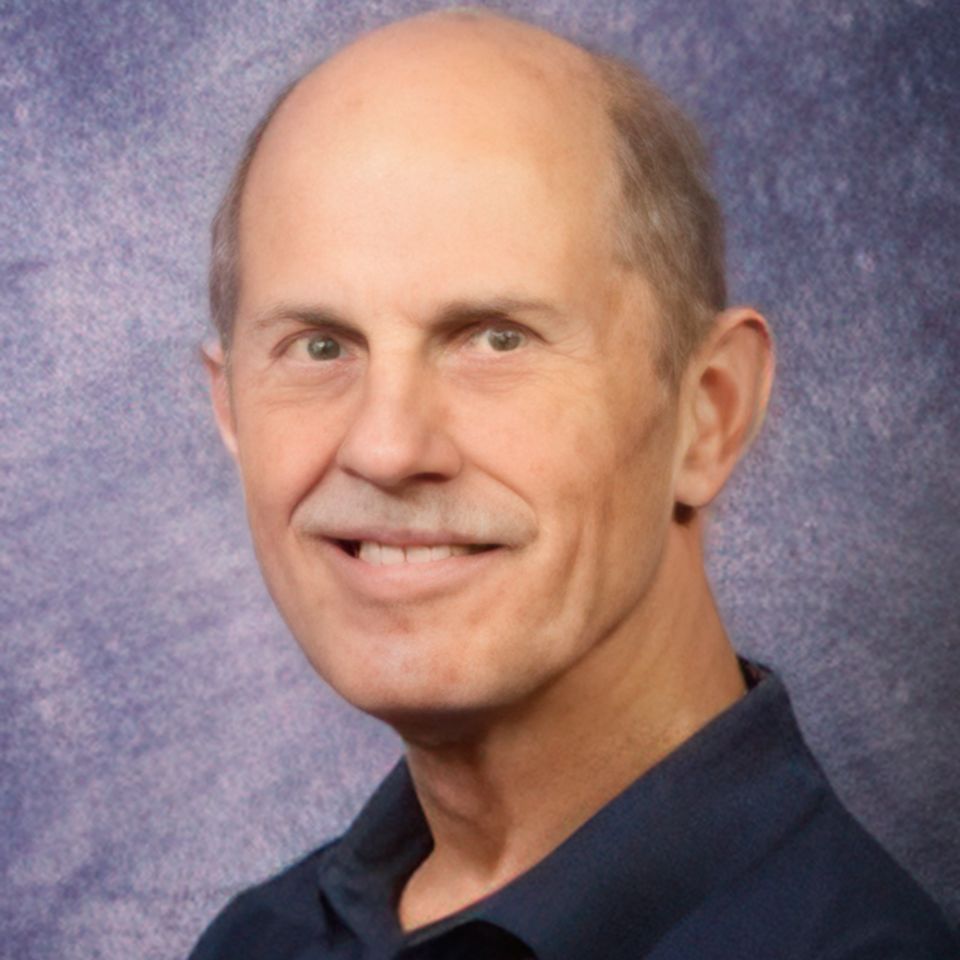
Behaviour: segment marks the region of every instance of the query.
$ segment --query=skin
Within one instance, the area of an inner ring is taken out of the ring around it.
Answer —
[[[241,472],[255,548],[272,595],[312,665],[344,698],[399,730],[436,846],[402,891],[398,920],[407,929],[435,920],[498,888],[543,857],[618,792],[745,692],[703,571],[700,509],[716,495],[762,417],[773,370],[769,338],[763,318],[745,308],[724,312],[676,389],[655,372],[659,333],[656,301],[640,274],[617,266],[611,249],[616,182],[595,77],[583,52],[552,35],[505,18],[432,16],[403,21],[360,39],[302,81],[274,118],[254,159],[241,210],[241,296],[229,359],[213,348],[207,358],[217,422]],[[495,546],[485,552],[403,567],[375,567],[342,551],[337,539],[372,539],[409,545],[456,541]],[[696,508],[689,523],[674,518],[677,503]]]

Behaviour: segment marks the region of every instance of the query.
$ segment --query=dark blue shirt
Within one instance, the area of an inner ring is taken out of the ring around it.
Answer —
[[[843,808],[803,741],[781,682],[771,675],[618,796],[540,863],[491,896],[441,921],[404,935],[394,911],[403,883],[431,849],[431,838],[404,762],[398,763],[342,838],[315,851],[273,879],[236,897],[205,932],[190,960],[389,960],[520,960],[590,960],[734,960],[959,960],[960,949],[938,908]]]

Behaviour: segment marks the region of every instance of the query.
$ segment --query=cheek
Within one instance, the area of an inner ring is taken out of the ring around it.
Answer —
[[[306,495],[324,473],[335,451],[335,445],[329,431],[330,418],[306,404],[281,404],[260,400],[251,392],[245,404],[238,409],[236,418],[239,461],[251,523],[257,528],[286,522],[302,497]]]
[[[563,584],[563,595],[556,600],[572,617],[580,611],[600,629],[623,608],[640,600],[660,561],[672,510],[672,472],[673,426],[668,405],[662,403],[654,391],[640,391],[628,385],[626,389],[603,388],[594,384],[580,392],[575,401],[546,411],[517,448],[532,451],[524,458],[527,482],[539,514],[554,573],[554,583]]]
[[[459,391],[448,408],[451,434],[463,451],[467,460],[518,492],[531,503],[542,505],[553,497],[564,499],[574,495],[583,482],[581,476],[592,471],[611,447],[604,437],[605,419],[600,413],[595,378],[576,363],[567,361],[550,371],[526,376],[506,390],[478,391]]]
[[[671,428],[665,407],[654,390],[642,391],[631,383],[619,384],[592,371],[578,380],[574,369],[570,376],[536,384],[536,388],[510,398],[510,403],[478,411],[475,406],[464,419],[463,436],[469,436],[475,461],[492,472],[499,467],[501,481],[514,486],[542,515],[543,522],[578,517],[587,525],[630,524],[634,511],[623,512],[624,504],[652,506],[665,498],[671,470]]]
[[[669,431],[651,397],[637,398],[601,385],[598,377],[564,377],[509,396],[509,404],[472,405],[461,435],[470,438],[469,461],[518,494],[536,513],[539,535],[528,559],[536,564],[537,578],[524,597],[525,613],[554,620],[564,636],[578,635],[585,620],[606,619],[614,597],[633,595],[655,565],[669,513]]]

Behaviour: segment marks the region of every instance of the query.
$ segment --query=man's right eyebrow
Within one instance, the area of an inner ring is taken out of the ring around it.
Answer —
[[[315,327],[354,337],[362,337],[361,331],[356,325],[332,309],[319,305],[308,306],[284,303],[273,307],[253,317],[252,323],[256,331],[268,331],[276,327],[293,323]]]

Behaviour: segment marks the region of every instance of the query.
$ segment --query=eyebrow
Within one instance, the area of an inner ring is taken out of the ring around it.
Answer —
[[[336,311],[321,305],[306,306],[288,303],[281,303],[253,317],[253,326],[256,331],[265,331],[284,323],[297,322],[354,336],[362,336],[358,327]]]
[[[455,301],[447,305],[439,311],[436,322],[441,325],[458,322],[492,319],[509,319],[526,314],[539,314],[549,316],[560,316],[560,310],[549,301],[514,297],[495,297],[475,300],[467,300]]]
[[[443,305],[425,325],[430,330],[441,333],[452,328],[482,321],[505,322],[532,314],[556,319],[563,315],[557,306],[545,300],[508,296],[457,300]],[[362,337],[363,333],[358,324],[337,311],[324,305],[305,305],[281,303],[254,317],[253,324],[256,330],[266,330],[279,324],[293,321],[355,337]]]

